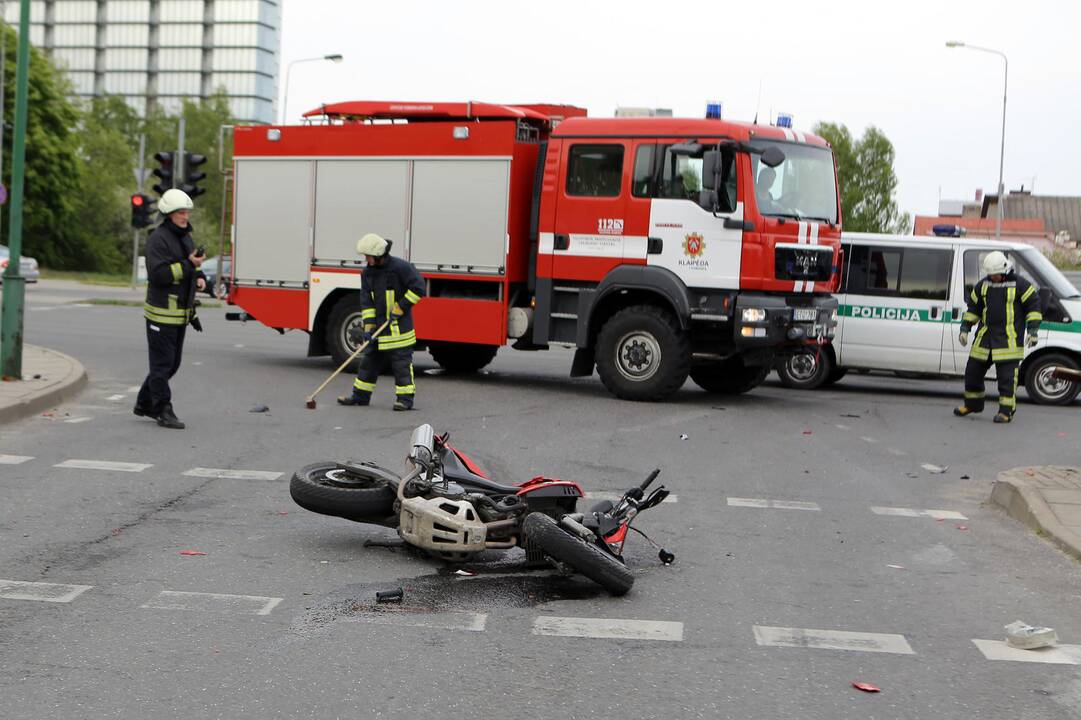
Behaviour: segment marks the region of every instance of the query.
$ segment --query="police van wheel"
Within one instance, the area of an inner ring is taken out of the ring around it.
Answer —
[[[1075,370],[1079,369],[1078,362],[1065,354],[1051,353],[1036,357],[1026,369],[1024,384],[1030,398],[1037,404],[1052,405],[1067,405],[1074,401],[1081,390],[1081,384],[1052,377],[1053,368],[1060,367]]]
[[[496,357],[498,346],[483,345],[467,343],[455,343],[433,342],[428,344],[428,349],[434,360],[448,373],[463,374],[476,372],[488,365]]]
[[[777,367],[777,373],[782,384],[790,388],[807,390],[816,389],[827,383],[833,374],[834,366],[829,352],[821,348],[809,348],[801,350],[794,354],[784,357]]]
[[[669,312],[652,305],[636,305],[616,312],[603,326],[597,339],[596,358],[597,369],[603,384],[614,395],[623,399],[638,401],[660,401],[675,393],[685,382],[690,371],[691,350],[689,339]]]
[[[351,293],[339,299],[334,306],[328,318],[325,333],[325,346],[329,352],[335,364],[341,365],[356,349],[356,345],[348,338],[348,331],[352,326],[361,324],[361,309],[359,299],[356,293]],[[355,370],[355,361],[350,369]]]

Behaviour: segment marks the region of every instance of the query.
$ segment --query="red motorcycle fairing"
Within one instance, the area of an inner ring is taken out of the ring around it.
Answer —
[[[444,441],[443,443],[446,448],[453,452],[469,471],[482,478],[489,479],[491,478],[486,472],[473,462],[471,458],[448,442]]]
[[[622,523],[617,530],[604,538],[604,541],[612,545],[620,545],[625,542],[626,535],[629,527],[629,523]]]
[[[547,497],[586,497],[580,485],[576,482],[550,478],[543,476],[537,476],[529,480],[519,484],[520,490],[516,493],[518,496]]]

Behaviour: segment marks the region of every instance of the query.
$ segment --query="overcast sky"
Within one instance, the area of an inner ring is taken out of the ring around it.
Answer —
[[[972,1],[962,0],[771,2],[642,2],[598,0],[548,0],[544,3],[477,0],[284,0],[282,27],[282,75],[292,60],[338,52],[345,56],[344,63],[300,63],[293,68],[288,103],[290,120],[323,102],[364,99],[426,101],[551,102],[585,106],[591,116],[611,116],[617,106],[670,107],[679,116],[702,117],[707,99],[723,101],[725,119],[764,121],[779,110],[793,114],[796,129],[810,130],[819,120],[843,123],[857,136],[874,124],[895,144],[900,208],[917,214],[935,214],[939,199],[969,199],[978,187],[994,193],[998,175],[1002,103],[1003,61],[996,55],[944,47],[948,39],[1002,50],[1010,58],[1004,182],[1009,190],[1034,184],[1036,193],[1081,196],[1081,0]]]

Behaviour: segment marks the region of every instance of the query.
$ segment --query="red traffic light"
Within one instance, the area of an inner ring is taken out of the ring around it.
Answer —
[[[136,194],[131,196],[131,202],[132,206],[137,207],[141,207],[145,202],[144,198],[142,194]]]

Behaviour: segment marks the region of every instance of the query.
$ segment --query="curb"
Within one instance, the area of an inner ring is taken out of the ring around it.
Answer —
[[[88,377],[85,369],[79,361],[67,355],[51,349],[36,346],[36,350],[56,356],[69,364],[68,374],[56,384],[33,395],[0,407],[0,423],[5,423],[31,416],[55,406],[77,395],[87,385]]]
[[[1081,535],[1061,523],[1040,491],[1019,478],[1015,479],[1017,473],[1024,472],[1027,468],[1017,468],[1000,473],[992,489],[990,500],[994,504],[999,506],[1012,518],[1019,521],[1049,539],[1059,548],[1077,560],[1081,560]]]

